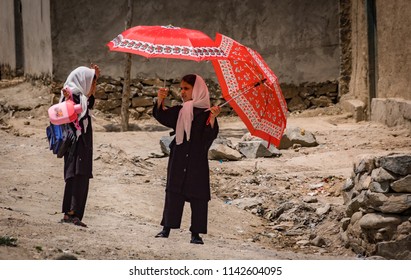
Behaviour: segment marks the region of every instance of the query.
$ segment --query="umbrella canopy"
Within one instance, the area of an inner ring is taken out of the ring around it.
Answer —
[[[216,38],[216,42],[219,47],[225,54],[228,59],[214,60],[212,62],[221,87],[223,96],[236,112],[245,124],[252,135],[259,137],[278,147],[284,131],[286,124],[287,105],[276,76],[258,52],[247,47],[224,35],[217,33]]]
[[[169,25],[167,26],[136,26],[124,31],[111,41],[107,45],[111,51],[116,51],[137,54],[149,58],[153,57],[182,59],[198,61],[207,60],[222,59],[224,55],[211,38],[202,32],[197,30],[182,28]]]

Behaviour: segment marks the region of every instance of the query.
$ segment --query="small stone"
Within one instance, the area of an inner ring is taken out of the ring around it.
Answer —
[[[304,196],[302,199],[303,202],[308,203],[314,203],[318,202],[318,199],[316,197],[310,196]]]
[[[321,237],[318,236],[314,238],[314,239],[310,241],[310,245],[311,244],[318,247],[325,247],[327,245],[325,239]]]

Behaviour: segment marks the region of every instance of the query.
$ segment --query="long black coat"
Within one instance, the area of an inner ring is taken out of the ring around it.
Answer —
[[[190,136],[190,141],[187,141],[185,134],[183,144],[176,145],[175,137],[170,146],[170,154],[168,163],[166,191],[176,192],[185,195],[188,199],[192,198],[208,200],[211,200],[208,155],[208,151],[212,143],[217,136],[219,131],[218,123],[216,119],[213,129],[210,124],[206,125],[210,112],[205,112],[205,109],[195,108],[193,110],[194,118],[192,124]],[[153,112],[153,116],[163,125],[173,129],[175,132],[179,112],[182,106],[176,106],[163,110],[162,108],[158,109],[155,103]]]
[[[87,112],[83,118],[79,122],[82,129],[82,133],[77,140],[74,155],[72,158],[69,158],[67,152],[64,156],[64,178],[66,182],[70,178],[79,175],[85,176],[89,178],[93,178],[92,172],[93,154],[93,140],[92,123],[91,118],[87,111]],[[94,98],[89,98],[88,108],[91,109],[94,104]],[[84,132],[84,125],[83,120],[88,118],[88,124],[86,132]],[[73,95],[74,102],[79,104],[79,100],[78,96]],[[74,125],[71,123],[72,128],[75,130]]]

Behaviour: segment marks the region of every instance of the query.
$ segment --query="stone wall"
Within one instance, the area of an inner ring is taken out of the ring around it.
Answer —
[[[297,111],[309,108],[325,107],[338,103],[338,83],[329,81],[322,83],[305,83],[298,86],[286,84],[281,85],[282,91],[287,102],[289,111]],[[157,78],[141,78],[131,80],[130,109],[130,114],[132,118],[139,119],[147,117],[151,115],[154,99],[157,95],[158,89],[164,86],[164,81]],[[102,77],[99,81],[95,95],[96,99],[95,108],[105,113],[110,113],[116,115],[120,114],[123,85],[122,80],[115,80]],[[221,89],[218,83],[211,79],[205,79],[208,86],[212,105],[220,105],[226,102],[223,98],[221,93]],[[171,93],[166,101],[166,105],[171,105],[180,104],[179,89],[179,80],[170,79],[166,81],[166,86],[170,88]],[[51,91],[54,95],[53,103],[57,103],[60,96],[60,91],[63,86],[63,82],[53,82],[51,86]],[[222,115],[236,114],[229,105],[222,106]],[[44,77],[44,84],[48,80]]]
[[[376,255],[388,259],[411,259],[411,154],[392,154],[384,156],[374,156],[362,159],[354,165],[353,175],[346,182],[343,188],[343,196],[346,207],[346,217],[342,221],[341,236],[346,246],[352,248],[356,253],[367,257]]]
[[[285,84],[281,84],[281,88],[284,96],[287,102],[287,105],[290,112],[295,111],[304,110],[309,108],[326,107],[338,103],[339,97],[339,85],[337,81],[328,81],[321,83],[303,83],[299,85]]]

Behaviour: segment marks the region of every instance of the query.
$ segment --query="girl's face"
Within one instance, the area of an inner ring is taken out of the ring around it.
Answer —
[[[186,82],[185,81],[181,81],[180,85],[180,89],[181,95],[183,102],[188,102],[186,101],[192,100],[192,96],[193,86],[192,86]]]

